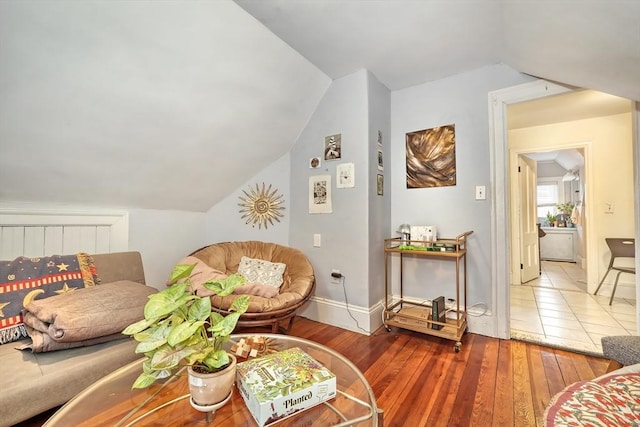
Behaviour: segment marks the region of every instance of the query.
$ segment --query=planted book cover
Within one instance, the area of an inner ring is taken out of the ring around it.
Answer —
[[[336,394],[336,378],[334,374],[299,348],[292,348],[237,364],[237,382],[238,388],[252,414],[260,426],[270,425],[294,414],[299,411],[306,409],[333,398]]]

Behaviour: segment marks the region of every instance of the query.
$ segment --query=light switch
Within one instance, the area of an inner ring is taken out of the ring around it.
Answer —
[[[314,234],[313,237],[313,246],[316,247],[321,247],[321,234]]]
[[[605,202],[605,208],[604,213],[610,214],[614,213],[615,208],[614,203],[610,202]]]
[[[478,200],[485,200],[486,198],[486,187],[484,186],[476,186],[475,191],[475,199]]]

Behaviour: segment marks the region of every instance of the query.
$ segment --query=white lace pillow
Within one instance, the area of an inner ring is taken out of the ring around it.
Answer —
[[[274,263],[264,260],[249,258],[244,255],[241,259],[238,269],[238,273],[242,274],[247,280],[248,283],[254,283],[267,285],[279,288],[283,282],[283,274],[287,265],[283,263]]]

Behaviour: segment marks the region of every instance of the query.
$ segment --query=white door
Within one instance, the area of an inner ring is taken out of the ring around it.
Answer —
[[[520,262],[521,266],[520,271],[520,283],[525,283],[537,278],[540,274],[539,243],[537,223],[537,203],[536,199],[537,177],[537,166],[535,161],[522,156],[518,156],[518,161],[519,173],[518,173],[520,204]]]

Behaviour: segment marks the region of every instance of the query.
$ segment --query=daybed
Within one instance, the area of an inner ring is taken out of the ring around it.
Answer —
[[[15,348],[32,341],[28,338],[0,345],[0,426],[9,426],[34,416],[64,403],[100,378],[122,366],[141,357],[134,352],[137,343],[129,337],[119,337],[115,340],[98,344],[54,351],[36,353],[29,350],[19,350]],[[153,293],[157,289],[146,286],[141,256],[136,252],[92,255],[100,285],[78,290],[82,295],[96,291],[102,293],[101,301],[107,309],[109,303],[104,297],[105,293],[117,288],[121,290],[126,286],[125,295],[135,294],[126,303],[133,309],[134,305],[140,307],[137,317],[142,318],[142,307],[146,301],[146,295]],[[53,296],[42,300],[43,301],[58,297]],[[117,299],[112,298],[114,304],[118,304]],[[113,312],[119,310],[112,310],[112,317],[117,315]],[[134,304],[134,300],[143,300]]]
[[[241,242],[228,242],[213,244],[194,251],[190,256],[200,259],[209,267],[226,275],[238,272],[243,256],[255,260],[262,260],[272,263],[280,263],[286,266],[282,275],[282,283],[275,295],[270,297],[260,296],[261,292],[257,291],[250,297],[249,310],[242,315],[238,323],[238,328],[265,326],[271,327],[271,332],[275,333],[279,332],[288,333],[293,323],[297,311],[311,296],[315,285],[315,281],[313,269],[308,259],[300,250],[278,244],[258,241],[245,241]],[[213,309],[225,315],[237,294],[224,297],[216,296],[211,297]]]

